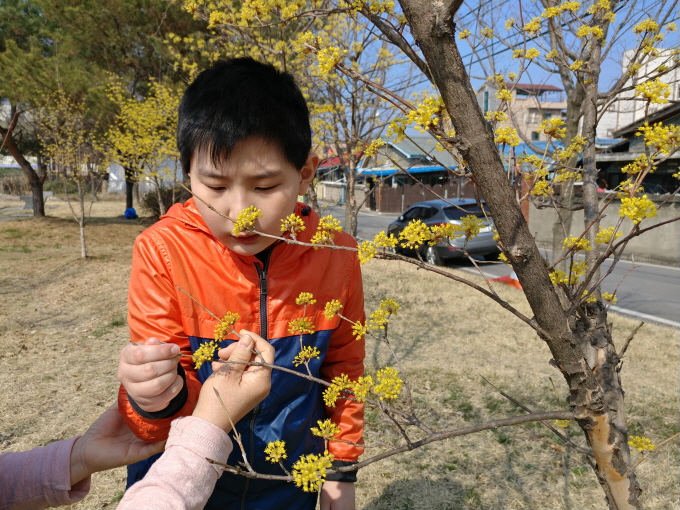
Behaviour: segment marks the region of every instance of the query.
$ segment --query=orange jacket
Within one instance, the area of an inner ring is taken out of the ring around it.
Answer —
[[[309,363],[312,373],[328,381],[344,373],[353,381],[363,374],[364,342],[354,340],[350,323],[337,317],[329,321],[322,315],[325,303],[336,298],[343,304],[342,315],[354,321],[365,319],[360,268],[356,252],[305,247],[281,243],[272,249],[266,272],[257,257],[234,254],[213,237],[190,198],[185,205],[177,204],[157,223],[143,232],[135,241],[128,302],[131,342],[144,342],[153,335],[163,341],[177,343],[184,354],[191,354],[199,345],[213,339],[216,320],[177,287],[182,289],[219,318],[227,312],[239,312],[241,319],[234,327],[248,329],[268,339],[276,349],[276,364],[295,369],[292,362],[300,350],[300,336],[288,333],[288,321],[303,316],[303,309],[294,302],[300,292],[311,292],[318,303],[307,307],[306,316],[313,320],[317,332],[303,337],[303,345],[317,346],[322,358]],[[254,451],[262,453],[266,442],[285,439],[291,461],[305,453],[317,453],[320,443],[309,431],[324,414],[338,424],[341,431],[335,438],[357,444],[362,444],[363,404],[340,399],[333,408],[325,407],[321,398],[323,388],[302,378],[274,369],[271,394],[252,412],[237,424],[253,443]],[[119,408],[126,422],[139,437],[148,441],[159,441],[167,437],[172,419],[193,412],[202,383],[212,370],[208,362],[197,372],[190,358],[182,357],[181,363],[185,373],[185,401],[172,416],[153,418],[141,416],[132,406],[122,385],[119,394]],[[305,221],[306,229],[297,236],[300,241],[309,242],[318,225],[318,216],[303,204],[298,204],[295,211]],[[337,460],[356,461],[363,448],[343,442],[330,441],[329,450]],[[338,246],[355,246],[355,240],[340,232],[334,240]],[[233,340],[224,340],[220,346],[227,346]],[[296,369],[307,373],[304,364]]]

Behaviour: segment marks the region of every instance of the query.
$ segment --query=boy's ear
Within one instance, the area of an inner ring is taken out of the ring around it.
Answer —
[[[316,171],[319,164],[319,158],[316,153],[310,152],[306,161],[304,165],[300,171],[300,178],[301,178],[299,190],[297,195],[303,195],[307,193],[308,187],[313,180],[316,175]]]

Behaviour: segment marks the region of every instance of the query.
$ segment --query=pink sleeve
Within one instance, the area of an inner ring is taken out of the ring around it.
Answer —
[[[90,487],[90,476],[73,486],[70,486],[70,454],[77,437],[67,440],[54,442],[44,447],[33,449],[25,452],[7,453],[0,455],[0,510],[17,509],[39,509],[72,504],[82,499],[88,494]]]
[[[138,510],[168,508],[199,509],[204,507],[222,471],[221,469],[207,462],[206,457],[225,464],[232,449],[231,440],[223,430],[212,423],[196,417],[189,416],[176,419],[172,423],[164,454],[156,461],[143,479],[132,486],[125,494],[117,508]]]

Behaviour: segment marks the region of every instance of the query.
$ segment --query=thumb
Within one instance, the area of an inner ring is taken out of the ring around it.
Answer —
[[[229,358],[229,361],[244,362],[250,362],[252,355],[252,348],[254,343],[253,338],[246,334],[239,339]],[[247,365],[240,363],[235,363],[230,365],[230,372],[240,376],[240,375],[245,369]]]

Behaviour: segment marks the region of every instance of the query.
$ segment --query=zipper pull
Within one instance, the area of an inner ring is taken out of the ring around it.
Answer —
[[[261,294],[266,295],[267,295],[268,291],[268,287],[267,283],[266,274],[264,271],[260,271],[262,272],[259,272],[260,282],[260,290]]]

